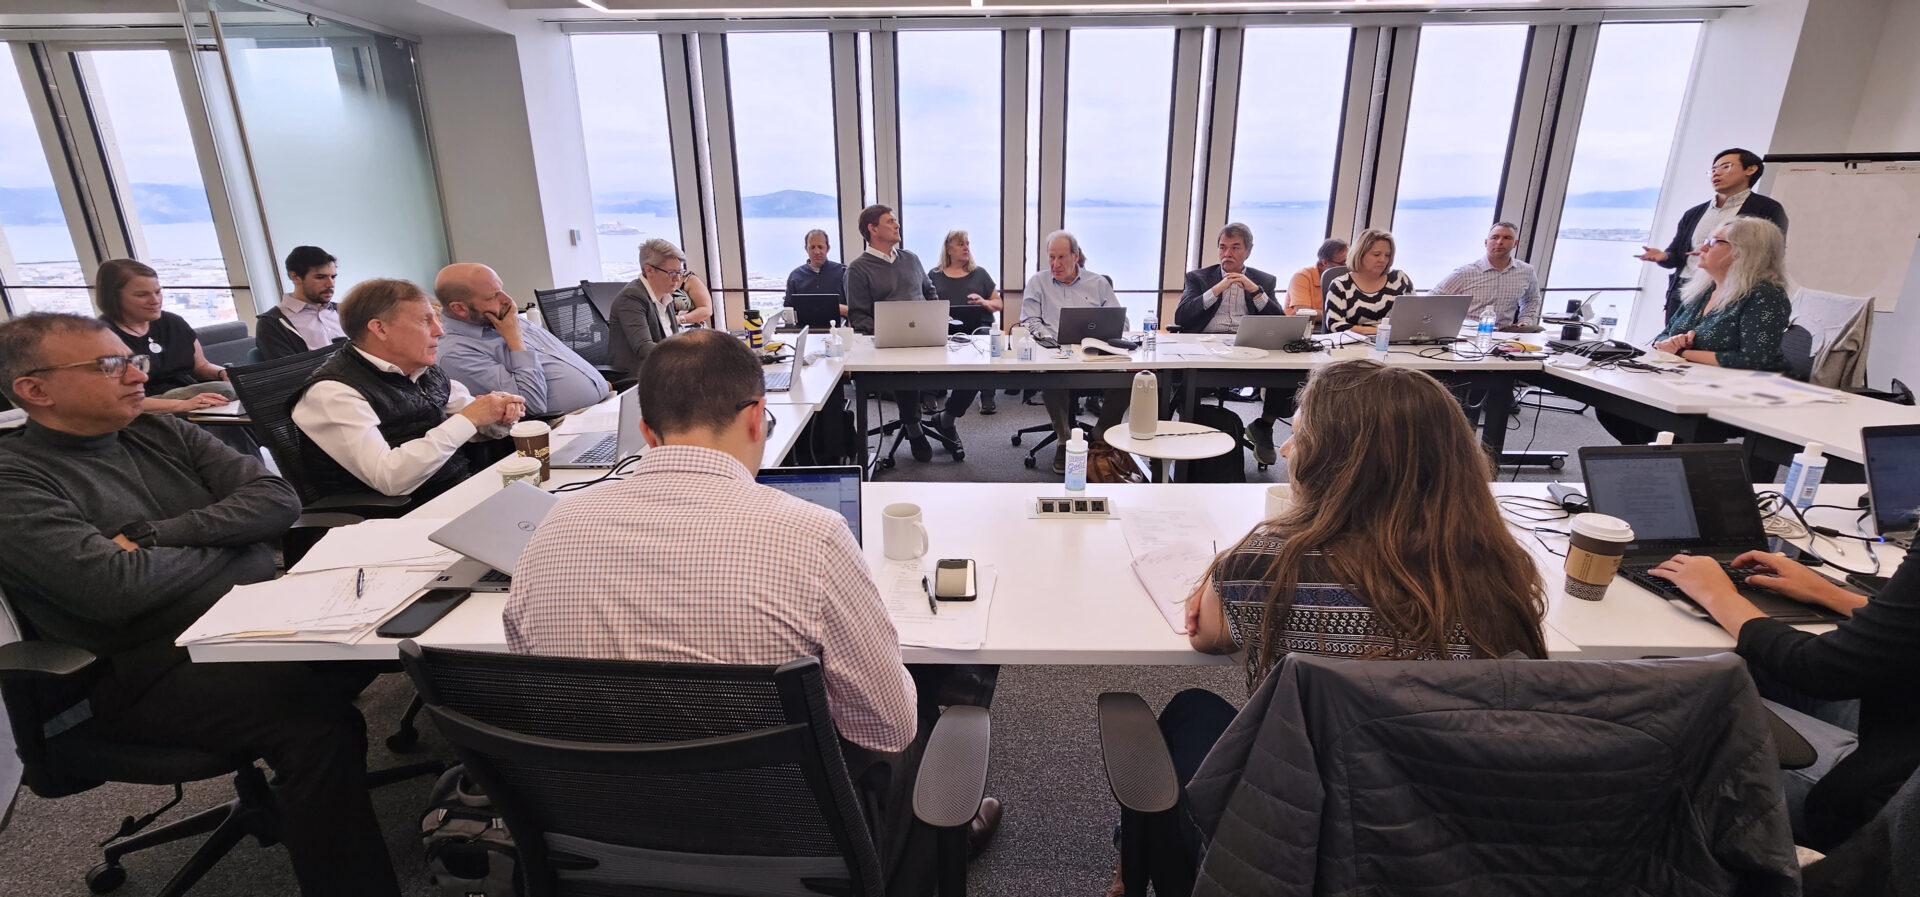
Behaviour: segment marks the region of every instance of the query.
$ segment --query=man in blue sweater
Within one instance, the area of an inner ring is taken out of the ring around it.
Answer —
[[[900,247],[901,229],[898,219],[889,206],[876,204],[864,208],[857,223],[869,246],[846,267],[845,290],[849,326],[859,333],[873,334],[875,304],[884,301],[942,301],[928,277],[928,269],[913,252]],[[915,461],[931,461],[933,451],[922,427],[919,391],[897,390],[894,394],[906,439]],[[952,421],[965,413],[965,403],[956,400],[962,396],[971,403],[972,392],[960,391],[950,394],[944,411],[935,421],[942,426],[941,434],[957,453],[962,447]]]
[[[804,239],[807,262],[795,268],[788,276],[783,306],[793,307],[795,295],[834,295],[842,297],[837,309],[843,318],[847,313],[844,285],[846,266],[829,258],[830,240],[826,231],[817,228],[808,231]]]

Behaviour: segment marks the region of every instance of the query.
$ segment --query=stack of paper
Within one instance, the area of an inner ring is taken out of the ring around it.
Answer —
[[[442,570],[460,558],[458,553],[430,541],[429,536],[450,521],[442,518],[411,517],[367,520],[356,524],[330,529],[289,572],[299,574],[350,568],[397,567]]]
[[[911,561],[886,561],[874,573],[901,645],[962,650],[979,649],[985,645],[997,576],[994,564],[977,564],[976,577],[977,598],[972,601],[939,601],[937,614],[930,608],[924,580],[929,583],[933,581],[935,560],[929,558]]]
[[[251,639],[268,638],[286,641],[356,642],[438,577],[439,571],[388,567],[344,568],[289,575],[273,581],[235,587],[175,640],[179,646]]]
[[[1216,554],[1218,542],[1210,519],[1201,509],[1190,507],[1130,507],[1122,522],[1123,531],[1134,559],[1132,565],[1139,582],[1175,633],[1185,634],[1185,603]]]

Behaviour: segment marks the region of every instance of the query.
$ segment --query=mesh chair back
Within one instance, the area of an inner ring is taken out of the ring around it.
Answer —
[[[623,282],[597,282],[582,280],[579,285],[585,290],[590,301],[604,320],[610,318],[612,302],[627,285]]]
[[[500,811],[521,852],[530,895],[882,894],[879,857],[844,762],[827,706],[819,661],[811,657],[778,667],[641,663],[432,649],[407,642],[401,646],[402,661],[436,723]]]
[[[1812,332],[1797,324],[1792,324],[1783,334],[1780,345],[1782,356],[1786,366],[1786,373],[1794,379],[1805,382],[1811,379],[1814,357],[1814,342]]]
[[[537,290],[535,296],[545,328],[591,365],[606,365],[610,336],[608,324],[591,300],[584,285],[550,290]]]
[[[1320,288],[1324,297],[1330,287],[1333,280],[1341,275],[1349,272],[1350,268],[1346,266],[1332,266],[1322,273],[1320,281]]]
[[[255,438],[269,449],[282,477],[293,484],[305,505],[326,497],[312,483],[306,472],[299,431],[291,419],[290,399],[305,383],[312,372],[337,352],[337,346],[328,346],[296,355],[229,369],[230,382],[247,412]]]

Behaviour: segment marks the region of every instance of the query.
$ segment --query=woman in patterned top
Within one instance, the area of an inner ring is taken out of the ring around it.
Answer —
[[[1360,334],[1372,334],[1377,331],[1379,322],[1387,317],[1396,297],[1414,292],[1412,281],[1404,272],[1391,268],[1396,246],[1392,233],[1383,230],[1367,229],[1357,239],[1349,256],[1352,260],[1352,269],[1329,282],[1324,312],[1327,329],[1332,332],[1350,331]]]
[[[1515,652],[1544,659],[1544,586],[1535,562],[1508,531],[1488,484],[1494,471],[1453,395],[1425,372],[1353,359],[1317,368],[1301,392],[1292,437],[1280,448],[1293,486],[1293,500],[1285,514],[1260,524],[1218,558],[1188,601],[1186,627],[1195,650],[1219,654],[1244,651],[1249,693],[1291,651],[1358,659],[1448,659],[1501,657]],[[1227,700],[1202,688],[1176,694],[1160,714],[1159,725],[1181,784],[1186,783],[1238,712]],[[1201,847],[1192,825],[1122,841],[1178,838],[1189,859],[1197,861]],[[1141,823],[1123,813],[1123,830]],[[1117,873],[1109,896],[1122,891]]]
[[[1698,271],[1687,283],[1681,306],[1654,346],[1691,362],[1731,368],[1772,371],[1785,370],[1780,343],[1789,326],[1792,308],[1785,287],[1783,234],[1773,222],[1757,218],[1736,218],[1716,230],[1693,254],[1699,257]]]

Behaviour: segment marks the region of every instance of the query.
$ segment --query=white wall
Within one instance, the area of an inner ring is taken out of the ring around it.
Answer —
[[[1889,7],[1880,25],[1878,45],[1861,90],[1857,116],[1846,151],[1908,153],[1920,158],[1920,73],[1916,69],[1910,49],[1920,44],[1920,2],[1909,0],[1888,0]],[[1920,354],[1912,350],[1920,344],[1920,240],[1916,242],[1908,279],[1895,311],[1876,315],[1869,364],[1869,384],[1884,389],[1895,376],[1910,386],[1920,388]]]

